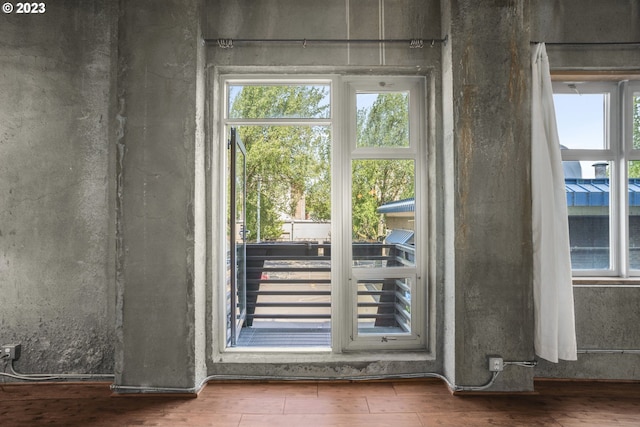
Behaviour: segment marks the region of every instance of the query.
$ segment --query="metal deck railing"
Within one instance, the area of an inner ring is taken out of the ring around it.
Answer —
[[[331,315],[331,243],[295,242],[275,242],[273,243],[252,243],[247,245],[247,316],[245,326],[253,326],[255,322],[286,322],[303,327],[311,322],[329,322]],[[368,280],[366,286],[358,286],[358,318],[363,320],[370,319],[373,326],[395,326],[408,329],[410,322],[410,308],[411,290],[409,285],[400,279],[382,279],[380,280]],[[400,244],[364,243],[354,243],[353,248],[353,257],[355,265],[368,266],[398,266],[414,264],[415,252],[413,246]]]

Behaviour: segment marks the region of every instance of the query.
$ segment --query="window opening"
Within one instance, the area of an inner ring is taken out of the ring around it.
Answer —
[[[360,78],[343,86],[336,77],[329,80],[292,80],[273,78],[223,78],[225,93],[224,123],[228,133],[233,128],[246,148],[246,186],[243,230],[246,241],[246,316],[238,322],[239,301],[232,290],[227,292],[227,329],[225,341],[229,347],[332,347],[337,351],[362,348],[417,348],[424,345],[423,285],[419,277],[416,214],[421,208],[416,192],[420,179],[417,121],[420,78],[390,79],[392,89],[378,90],[380,83],[365,82],[366,91],[358,89]],[[240,268],[235,261],[229,261],[227,275],[232,278]],[[231,318],[237,321],[237,339],[233,336]],[[229,196],[228,204],[239,204]],[[234,217],[227,206],[227,218]],[[341,233],[350,228],[352,233]]]
[[[640,110],[638,96],[638,82],[558,82],[554,83],[554,104],[561,146],[567,200],[572,269],[575,276],[637,276],[640,271],[640,128]]]

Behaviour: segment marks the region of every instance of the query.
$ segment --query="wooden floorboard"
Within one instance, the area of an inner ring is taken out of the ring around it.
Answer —
[[[238,427],[293,426],[314,427],[412,427],[441,426],[483,427],[542,426],[567,427],[640,426],[640,382],[623,383],[571,381],[536,381],[536,394],[527,395],[453,396],[440,380],[427,379],[418,381],[378,382],[239,382],[209,383],[197,398],[145,396],[113,397],[108,383],[0,384],[0,426],[205,426]]]

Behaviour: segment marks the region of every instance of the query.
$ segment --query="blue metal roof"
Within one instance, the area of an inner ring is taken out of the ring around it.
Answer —
[[[578,178],[567,178],[565,181],[565,187],[567,202],[567,206],[572,207],[601,206],[609,206],[609,199],[610,187],[608,178],[594,178],[590,179]],[[413,198],[382,204],[376,211],[385,214],[391,213],[410,212],[415,211],[415,202]],[[640,206],[640,179],[632,178],[628,182],[629,206]]]
[[[569,178],[565,180],[565,188],[567,200],[567,206],[571,207],[588,206],[609,206],[609,179],[605,178],[588,179],[576,178]]]
[[[407,199],[391,202],[386,203],[377,208],[377,213],[387,214],[390,213],[413,212],[415,211],[415,202],[414,198]]]
[[[389,244],[398,244],[413,243],[413,238],[414,232],[410,230],[394,229],[385,237],[385,242]]]
[[[597,206],[609,206],[609,202],[610,186],[608,178],[581,179],[582,178],[566,178],[565,185],[567,201],[567,206],[572,207]],[[640,206],[640,179],[633,178],[629,179],[628,188],[629,206]]]

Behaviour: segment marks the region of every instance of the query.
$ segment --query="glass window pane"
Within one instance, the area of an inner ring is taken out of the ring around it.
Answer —
[[[356,97],[357,119],[357,147],[409,147],[409,92],[384,92],[382,93],[358,93]]]
[[[330,241],[331,217],[331,128],[327,126],[315,126],[251,125],[238,127],[238,132],[247,149],[247,226],[249,242],[275,241],[276,240],[299,241],[303,240]]]
[[[593,165],[594,172],[587,178],[571,177],[566,173],[568,164],[577,162],[563,162],[565,169],[565,183],[569,220],[569,227],[572,270],[607,270],[611,268],[610,261],[610,196],[609,163],[605,161],[581,162]]]
[[[357,267],[378,267],[415,266],[414,232],[415,228],[415,166],[413,160],[395,160],[353,160],[352,165],[352,219],[353,265]]]
[[[640,269],[640,161],[630,161],[628,164],[628,198],[629,202],[628,223],[629,259],[629,265],[630,269]]]
[[[391,278],[367,280],[358,280],[357,285],[357,304],[358,330],[359,334],[407,334],[411,332],[411,292],[413,280],[405,277]]]
[[[554,104],[556,115],[558,132],[561,145],[565,148],[572,149],[608,149],[608,143],[605,133],[607,116],[606,111],[608,94],[554,94]]]
[[[330,85],[229,85],[228,90],[228,113],[230,118],[258,119],[263,118],[300,118],[319,119],[331,117],[330,106]]]

